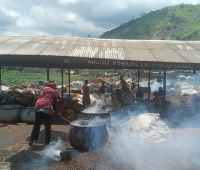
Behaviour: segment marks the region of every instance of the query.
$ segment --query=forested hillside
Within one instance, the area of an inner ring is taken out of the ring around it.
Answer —
[[[157,11],[153,11],[147,14],[143,14],[140,18],[134,19],[114,29],[104,33],[100,38],[123,39],[152,39],[156,40],[160,39],[165,40],[169,39],[172,40],[200,40],[200,5],[188,5],[182,4],[180,5],[167,7]]]

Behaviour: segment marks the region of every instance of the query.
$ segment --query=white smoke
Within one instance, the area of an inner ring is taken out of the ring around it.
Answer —
[[[131,136],[134,134],[128,134],[130,129],[131,128],[124,128],[127,133],[121,133],[120,125],[124,125],[129,122],[129,126],[132,127],[130,120],[139,115],[143,115],[147,111],[145,107],[141,105],[136,108],[129,107],[123,108],[121,110],[111,113],[112,124],[114,127],[114,133],[110,128],[109,135],[110,133],[111,143],[108,149],[111,149],[110,159],[117,160],[116,165],[120,160],[120,164],[125,165],[130,165],[133,169],[142,170],[146,169],[150,170],[159,169],[167,170],[172,169],[200,169],[200,165],[199,161],[200,157],[200,147],[199,143],[200,137],[200,129],[199,131],[200,123],[200,116],[199,109],[195,109],[192,105],[188,106],[181,105],[177,107],[171,107],[168,112],[168,117],[162,120],[164,126],[165,122],[169,129],[173,131],[173,135],[169,138],[172,139],[161,143],[150,143],[143,141],[143,144],[140,139],[132,140]],[[165,133],[160,133],[155,135],[151,133],[148,134],[152,128],[156,128],[158,127],[153,125],[154,127],[150,126],[140,133],[136,135],[145,135],[146,133],[146,138],[150,137],[153,138],[158,135],[162,135],[166,138]],[[167,85],[170,85],[174,82],[172,81]],[[135,132],[138,129],[131,129]],[[131,169],[125,167],[123,169]]]
[[[139,114],[148,112],[147,108],[142,104],[142,103],[138,105],[137,108],[133,105],[129,105],[121,108],[122,109],[115,111],[113,111],[109,114],[111,114],[112,126],[118,126],[126,122],[135,116]]]
[[[34,159],[30,162],[25,163],[21,165],[21,169],[25,170],[30,169],[28,170],[43,169],[48,169],[49,166],[55,164],[59,162],[61,158],[60,159],[60,155],[61,149],[63,145],[63,141],[61,139],[57,139],[59,140],[55,141],[48,145],[44,147],[40,155],[42,156],[38,157],[40,158]],[[28,154],[27,157],[29,156]]]
[[[94,105],[91,106],[84,109],[83,112],[90,113],[94,113],[95,110],[99,110],[100,109],[104,106],[105,106],[105,104],[102,98],[98,99],[94,104]]]
[[[55,141],[51,143],[52,144],[46,146],[43,152],[44,158],[47,157],[55,161],[59,161],[60,159],[60,152],[62,151],[61,149],[63,145],[63,141],[61,139],[57,139],[59,140],[55,142]]]

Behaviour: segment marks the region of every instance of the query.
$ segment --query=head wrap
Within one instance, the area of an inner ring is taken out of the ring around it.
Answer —
[[[89,83],[88,80],[85,80],[84,83],[87,84]]]
[[[53,80],[48,80],[45,84],[46,86],[51,87],[56,86],[56,82]]]

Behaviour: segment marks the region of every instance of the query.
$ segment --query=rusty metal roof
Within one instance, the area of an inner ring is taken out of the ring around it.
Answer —
[[[13,65],[49,67],[66,67],[89,68],[93,67],[104,68],[153,68],[191,68],[200,69],[200,41],[181,41],[159,40],[133,40],[111,39],[84,38],[66,37],[36,36],[0,36],[0,59],[1,65]]]

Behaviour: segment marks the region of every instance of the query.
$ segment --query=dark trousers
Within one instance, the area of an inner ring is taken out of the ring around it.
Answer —
[[[51,115],[43,112],[36,112],[35,115],[35,122],[32,130],[31,137],[31,142],[33,142],[33,140],[38,140],[38,138],[40,130],[40,126],[43,122],[44,123],[45,129],[45,133],[46,137],[45,140],[45,144],[49,144],[50,143],[51,135]]]

